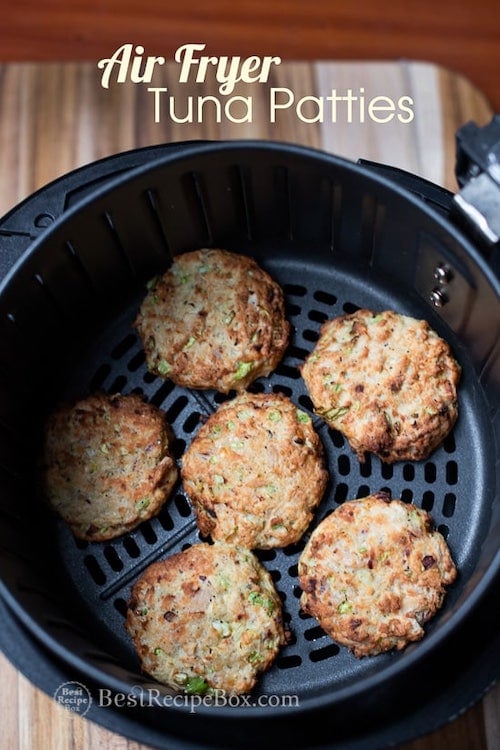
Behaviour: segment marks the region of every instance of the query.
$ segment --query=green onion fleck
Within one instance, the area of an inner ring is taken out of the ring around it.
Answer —
[[[240,362],[237,366],[234,376],[234,380],[240,380],[246,377],[252,370],[254,366],[254,362]]]
[[[143,497],[136,503],[136,507],[138,511],[141,511],[147,509],[150,504],[150,498],[148,497]]]
[[[338,605],[338,612],[341,614],[346,614],[352,611],[352,605],[349,601],[344,601]]]
[[[261,593],[257,591],[252,591],[248,598],[250,603],[259,605],[263,607],[266,611],[268,615],[272,615],[274,611],[275,607],[275,603],[270,597],[266,596]]]
[[[340,418],[346,414],[349,410],[350,406],[346,406],[342,407],[337,407],[319,412],[327,419],[331,420],[335,420]]]
[[[254,666],[257,665],[263,661],[263,657],[262,656],[259,652],[255,651],[254,651],[247,657],[247,661]]]
[[[158,275],[152,278],[148,281],[146,285],[147,289],[151,291],[154,290],[160,281],[162,276]]]
[[[342,385],[331,380],[331,375],[327,375],[323,378],[323,382],[325,386],[326,387],[333,391],[333,392],[338,393],[342,390]]]
[[[196,341],[196,337],[192,336],[190,336],[188,340],[185,345],[184,344],[183,351],[184,351],[190,348],[194,345]]]
[[[268,416],[269,420],[274,421],[272,422],[277,422],[281,420],[281,412],[278,410],[273,410],[269,412]]]
[[[169,374],[172,369],[172,367],[165,359],[161,359],[158,363],[157,366],[157,370],[160,374],[161,375],[165,376]]]
[[[231,582],[229,578],[222,574],[220,575],[219,576],[219,581],[220,585],[223,590],[229,590],[231,586]]]
[[[188,679],[185,685],[185,689],[186,693],[191,694],[198,694],[203,695],[208,692],[209,686],[205,679],[201,676],[195,676]]]
[[[296,416],[298,421],[302,423],[308,423],[310,422],[310,418],[308,414],[301,410],[297,409],[296,412]]]

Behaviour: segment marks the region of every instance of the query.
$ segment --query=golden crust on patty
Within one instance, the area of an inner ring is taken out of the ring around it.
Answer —
[[[203,249],[176,256],[169,270],[160,278],[153,281],[136,320],[136,326],[143,342],[148,368],[155,374],[169,378],[178,385],[198,389],[216,389],[222,392],[244,389],[258,377],[270,375],[281,359],[288,343],[289,325],[285,318],[283,293],[280,286],[251,258],[219,249]]]
[[[195,508],[198,526],[203,534],[251,548],[281,547],[295,542],[302,536],[312,519],[314,510],[323,496],[328,476],[324,464],[322,445],[309,416],[294,405],[289,398],[281,394],[255,394],[243,393],[220,406],[201,428],[183,457],[181,472],[184,487]]]
[[[157,514],[169,496],[178,477],[177,465],[169,452],[170,429],[162,412],[136,395],[108,395],[100,393],[85,398],[70,406],[62,406],[50,416],[46,425],[41,463],[41,486],[51,507],[69,524],[76,537],[91,541],[102,541],[116,537],[136,527],[144,520]]]
[[[150,566],[133,587],[127,613],[126,628],[133,641],[144,671],[160,682],[189,693],[203,693],[210,689],[224,690],[230,694],[240,694],[251,690],[260,674],[271,665],[285,641],[281,601],[268,572],[251,552],[225,543],[206,544],[200,543]]]
[[[344,434],[361,462],[368,451],[387,463],[403,460],[418,460],[426,458],[444,439],[454,426],[458,412],[457,389],[461,368],[452,356],[449,346],[432,330],[427,322],[388,311],[377,313],[362,309],[352,314],[333,319],[323,324],[317,344],[300,369],[317,413],[331,426]]]
[[[441,534],[431,529],[431,520],[428,512],[398,500],[390,500],[383,492],[357,500],[347,501],[323,520],[314,531],[299,560],[299,579],[302,590],[301,605],[304,611],[314,616],[332,639],[346,646],[358,657],[378,654],[394,648],[400,650],[410,642],[420,640],[424,634],[423,626],[443,604],[446,586],[455,580],[456,570],[447,545]]]

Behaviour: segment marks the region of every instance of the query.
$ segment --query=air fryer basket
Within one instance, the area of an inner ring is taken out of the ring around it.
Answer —
[[[216,409],[223,397],[218,393],[189,391],[147,373],[141,344],[132,326],[148,278],[166,269],[173,255],[197,247],[222,247],[254,256],[284,287],[293,336],[283,361],[269,378],[258,380],[251,390],[284,392],[305,411],[312,408],[297,368],[314,345],[323,320],[358,308],[391,309],[426,319],[451,345],[463,368],[458,424],[442,446],[426,461],[385,465],[373,457],[361,466],[342,437],[315,417],[332,477],[313,526],[341,502],[382,489],[428,510],[448,542],[459,571],[458,581],[450,588],[443,609],[427,627],[425,639],[400,653],[358,660],[330,640],[313,619],[300,612],[296,561],[305,541],[288,548],[257,553],[279,589],[292,639],[252,696],[255,706],[200,706],[194,716],[186,706],[133,708],[143,723],[161,728],[176,746],[269,747],[279,738],[294,747],[329,746],[407,712],[413,700],[427,701],[430,683],[436,692],[498,631],[498,618],[488,605],[499,588],[498,414],[500,371],[498,280],[480,250],[447,218],[446,205],[435,208],[374,169],[301,147],[260,142],[188,144],[145,158],[145,164],[116,176],[78,200],[41,234],[7,273],[0,291],[1,380],[0,413],[0,590],[6,603],[44,649],[92,688],[139,694],[153,684],[141,672],[123,626],[130,586],[148,564],[199,540],[191,507],[180,486],[159,516],[118,540],[102,543],[77,542],[63,524],[46,513],[37,494],[33,474],[44,415],[61,399],[72,399],[96,390],[138,392],[165,411],[176,435],[175,450],[178,460],[194,436],[202,418]],[[441,307],[432,305],[437,288]],[[170,691],[155,684],[163,696]],[[285,699],[297,695],[298,705]]]

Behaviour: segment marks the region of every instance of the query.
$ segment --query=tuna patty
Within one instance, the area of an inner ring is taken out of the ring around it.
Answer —
[[[203,534],[251,548],[282,547],[295,542],[302,536],[312,519],[314,510],[323,496],[328,476],[324,464],[322,445],[309,416],[282,394],[254,394],[244,393],[221,405],[201,428],[183,457],[181,472],[184,488],[194,506],[198,525]]]
[[[270,375],[281,359],[288,343],[289,325],[285,318],[283,293],[279,285],[250,257],[215,249],[202,249],[177,256],[169,270],[161,277],[152,281],[137,318],[136,325],[145,349],[147,365],[150,371],[162,377],[168,377],[178,385],[198,389],[214,389],[225,392],[244,389],[258,377]]]
[[[268,572],[251,552],[225,543],[200,543],[150,566],[133,587],[127,613],[126,628],[134,643],[144,671],[160,682],[188,693],[205,693],[211,689],[224,690],[230,694],[241,694],[251,690],[260,674],[271,665],[285,641],[281,602]]]
[[[41,469],[42,488],[51,507],[69,524],[76,537],[91,541],[102,541],[116,537],[136,527],[144,520],[157,514],[171,493],[178,476],[177,466],[170,454],[171,431],[162,412],[136,395],[108,395],[102,393],[92,395],[70,406],[62,406],[50,416],[46,424]]]
[[[346,646],[358,657],[378,654],[394,648],[400,650],[410,642],[420,640],[424,634],[423,626],[442,606],[446,587],[456,578],[456,569],[442,534],[432,530],[429,513],[399,500],[390,500],[383,492],[360,499],[345,502],[321,522],[311,536],[299,560],[299,579],[302,590],[301,605],[304,611],[314,616],[332,639]]]
[[[449,345],[431,329],[428,323],[389,311],[377,313],[365,309],[323,323],[318,342],[302,367],[301,372],[317,413],[333,428],[344,434],[360,461],[364,461],[366,452],[375,453],[383,462],[424,459],[442,442],[454,426],[458,413],[457,389],[461,368],[453,357]]]

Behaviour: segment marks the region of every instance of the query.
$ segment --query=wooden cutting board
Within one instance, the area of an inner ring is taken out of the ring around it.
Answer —
[[[483,125],[492,115],[486,98],[464,79],[430,64],[409,61],[361,63],[323,61],[275,64],[266,83],[238,83],[231,97],[221,95],[213,78],[203,84],[178,82],[178,65],[169,63],[158,69],[150,84],[126,82],[102,87],[102,71],[93,63],[0,64],[0,162],[1,168],[0,215],[36,189],[73,168],[111,154],[141,146],[192,139],[264,139],[290,141],[322,149],[352,159],[365,158],[400,167],[453,190],[457,187],[454,177],[454,132],[470,118]],[[413,102],[411,122],[398,120],[411,117],[397,106],[402,97]],[[197,106],[199,96],[211,96],[200,112]],[[227,104],[227,98],[234,98],[226,111],[216,112],[217,104]],[[190,102],[194,106],[190,122],[176,122],[188,116]],[[393,103],[395,112],[374,110]],[[155,122],[155,98],[158,102],[159,122]],[[155,94],[149,88],[168,89]],[[173,118],[169,112],[169,102],[173,102]],[[336,103],[329,102],[333,91]]]
[[[350,159],[362,158],[394,165],[455,191],[454,164],[454,132],[469,119],[485,125],[493,112],[484,96],[461,77],[425,62],[359,62],[319,61],[275,65],[267,83],[237,83],[230,106],[213,77],[203,83],[179,83],[178,67],[169,63],[158,70],[150,86],[165,91],[151,92],[146,84],[128,82],[102,87],[102,71],[93,63],[0,64],[0,216],[49,181],[75,168],[105,156],[142,146],[194,139],[266,139],[293,142],[319,148]],[[139,746],[65,710],[30,683],[0,654],[0,747],[12,750],[139,750]],[[439,750],[445,746],[458,750],[497,750],[500,746],[500,688],[494,689],[477,705],[443,729],[405,745],[405,750]],[[198,113],[199,97],[212,97]]]

